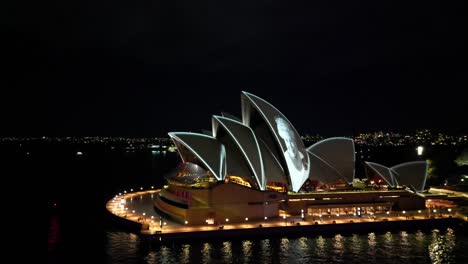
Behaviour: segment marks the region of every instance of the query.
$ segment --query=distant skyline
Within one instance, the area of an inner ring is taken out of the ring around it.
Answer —
[[[387,131],[365,132],[359,133],[352,135],[342,135],[342,137],[354,138],[356,144],[378,144],[382,143],[392,145],[431,144],[430,145],[468,145],[468,133],[445,133],[424,129],[405,133]],[[29,137],[23,136],[11,137],[0,137],[0,142],[50,141],[65,142],[90,142],[125,142],[129,144],[142,144],[153,143],[161,140],[170,142],[172,141],[169,135],[164,135],[159,137],[152,136],[144,137],[130,136],[126,137],[122,136],[36,136]],[[304,142],[316,142],[328,138],[330,136],[318,134],[302,134],[301,137]]]
[[[417,3],[368,1],[360,2],[261,2],[243,1],[232,3],[215,1],[178,3],[155,1],[150,4],[142,1],[109,4],[102,2],[58,3],[40,7],[33,12],[27,11],[8,21],[6,39],[13,40],[4,61],[7,67],[6,83],[11,84],[3,96],[0,106],[2,121],[0,136],[119,136],[152,137],[164,136],[171,131],[200,131],[211,127],[211,115],[227,112],[240,117],[240,91],[246,91],[265,99],[280,110],[292,123],[300,134],[319,134],[327,136],[348,135],[370,131],[411,131],[422,127],[450,133],[468,133],[466,93],[468,76],[465,35],[468,30],[462,0]]]

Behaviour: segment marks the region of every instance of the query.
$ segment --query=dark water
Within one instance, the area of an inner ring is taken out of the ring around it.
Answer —
[[[467,248],[467,237],[458,234],[452,229],[436,230],[426,233],[420,231],[411,233],[404,231],[379,234],[372,233],[357,235],[343,236],[339,234],[329,237],[319,237],[281,238],[250,240],[232,240],[208,242],[183,243],[152,246],[134,235],[121,232],[108,232],[106,249],[107,259],[113,263],[136,263],[141,262],[156,263],[269,263],[361,263],[365,262],[376,263],[465,263],[468,255],[462,250]]]
[[[322,236],[289,237],[264,239],[227,240],[196,241],[159,244],[110,226],[105,217],[105,202],[116,193],[125,189],[154,186],[161,187],[164,182],[161,176],[171,170],[180,161],[175,153],[159,153],[148,150],[129,152],[119,149],[112,149],[108,146],[64,146],[60,145],[19,147],[12,145],[7,147],[2,147],[1,152],[3,159],[7,156],[11,165],[21,168],[21,173],[34,173],[45,176],[48,205],[48,263],[212,263],[399,263],[468,263],[468,236],[462,228],[419,231],[406,231],[374,233],[363,232],[359,234]],[[82,151],[84,156],[75,156],[77,150]]]

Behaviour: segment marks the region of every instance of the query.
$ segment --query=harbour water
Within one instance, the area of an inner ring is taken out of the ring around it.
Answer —
[[[468,256],[463,249],[467,247],[468,241],[466,235],[459,234],[452,229],[434,230],[425,233],[420,231],[410,233],[405,231],[379,233],[357,234],[344,236],[340,234],[325,237],[321,236],[312,237],[255,239],[251,240],[226,240],[165,244],[161,245],[147,242],[134,235],[121,232],[107,232],[106,256],[108,260],[113,263],[265,263],[400,263],[465,263]]]

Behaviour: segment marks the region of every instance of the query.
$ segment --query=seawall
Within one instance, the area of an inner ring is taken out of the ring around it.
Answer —
[[[311,225],[289,226],[262,227],[242,229],[227,229],[217,230],[170,233],[164,233],[143,235],[158,241],[198,240],[221,239],[229,239],[271,237],[278,237],[311,236],[341,234],[346,234],[395,231],[428,230],[437,228],[440,229],[450,227],[456,228],[463,225],[462,221],[456,218],[441,218],[439,219],[407,220],[397,221],[388,221],[368,222],[356,223],[334,224],[323,224]]]

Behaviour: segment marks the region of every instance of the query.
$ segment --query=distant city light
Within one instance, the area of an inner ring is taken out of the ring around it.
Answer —
[[[418,156],[421,156],[423,154],[424,148],[423,146],[419,146],[416,148]]]

